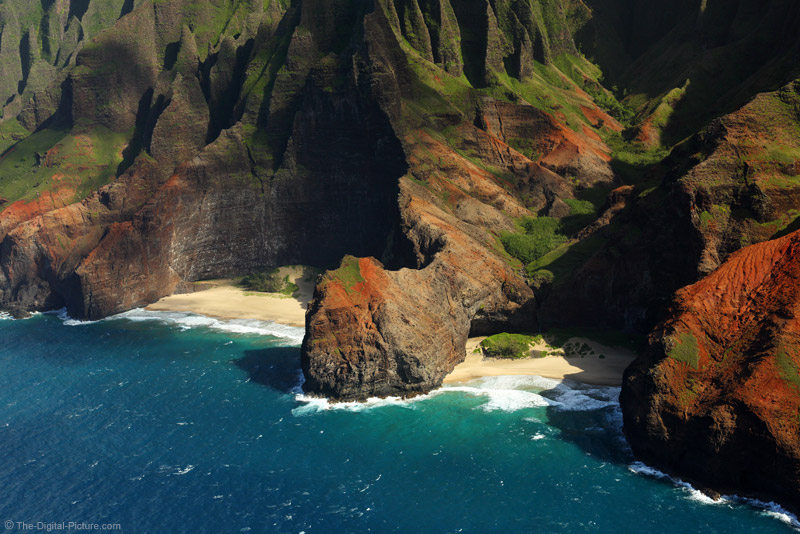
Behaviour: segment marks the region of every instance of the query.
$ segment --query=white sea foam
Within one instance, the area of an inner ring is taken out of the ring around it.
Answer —
[[[186,467],[177,469],[174,474],[177,476],[181,476],[187,474],[192,471],[195,467],[194,465],[187,465]]]
[[[0,311],[0,321],[5,320],[13,320],[13,318],[9,313],[2,311]]]
[[[477,379],[462,385],[445,386],[430,393],[409,399],[395,397],[369,399],[365,402],[332,402],[324,398],[307,396],[302,393],[302,376],[298,386],[294,389],[296,400],[303,404],[292,412],[296,415],[303,415],[330,410],[347,410],[357,412],[387,406],[398,406],[411,407],[416,403],[442,395],[458,393],[485,398],[486,402],[480,405],[478,409],[489,412],[496,411],[512,412],[531,408],[550,407],[567,411],[588,411],[611,407],[618,407],[619,388],[585,386],[577,383],[568,384],[537,376],[497,376]]]
[[[688,499],[707,505],[715,505],[737,503],[760,509],[763,514],[773,517],[795,528],[800,529],[800,520],[776,503],[763,501],[732,495],[723,495],[715,499],[694,488],[691,484],[662,472],[641,462],[635,462],[629,466],[629,470],[634,473],[659,479],[669,481],[686,493]]]
[[[740,498],[739,500],[743,503],[761,509],[761,513],[774,518],[791,526],[796,529],[800,529],[800,519],[787,511],[782,507],[776,503],[772,502],[766,502],[754,499]]]
[[[482,385],[476,387],[464,386],[456,386],[443,388],[435,391],[431,395],[438,395],[458,392],[479,397],[485,397],[489,400],[479,408],[487,412],[496,411],[512,412],[528,408],[545,407],[551,406],[553,402],[536,393],[524,390],[507,388],[497,383],[494,387]]]
[[[407,408],[411,408],[413,403],[426,399],[428,396],[421,396],[410,399],[403,399],[399,397],[375,398],[370,398],[363,402],[333,402],[326,398],[310,396],[300,393],[295,396],[297,401],[303,404],[292,410],[293,415],[298,416],[309,415],[320,412],[335,410],[339,410],[355,412],[361,412],[377,408],[389,406],[398,406]]]
[[[65,326],[82,326],[96,323],[97,321],[80,320],[74,319],[69,316],[66,308],[62,308],[62,309],[51,312],[45,312],[48,314],[55,315],[62,321]]]
[[[302,342],[305,332],[304,328],[284,325],[269,321],[243,319],[223,320],[186,312],[175,312],[153,311],[141,309],[135,309],[105,318],[103,321],[127,320],[135,322],[146,322],[150,321],[179,327],[182,331],[194,328],[204,328],[237,334],[267,335],[283,339],[289,345],[298,345]],[[98,321],[81,321],[70,318],[65,308],[54,313],[60,318],[65,326],[84,326]]]
[[[560,382],[556,380],[535,376],[523,376],[503,376],[483,378],[469,383],[480,391],[486,391],[490,397],[507,396],[511,401],[507,406],[512,410],[533,407],[524,401],[524,396],[512,392],[523,392],[534,396],[541,400],[535,406],[547,406],[566,411],[591,411],[618,406],[619,388],[614,387],[590,386],[570,381]],[[454,390],[458,388],[444,388],[440,391]],[[518,407],[514,408],[514,400],[518,400]],[[528,397],[530,403],[534,397]]]
[[[371,398],[363,402],[332,402],[325,398],[308,396],[299,391],[302,385],[302,379],[296,390],[296,400],[304,404],[292,411],[294,415],[306,415],[322,411],[333,410],[344,410],[358,412],[389,406],[397,406],[412,408],[414,404],[445,394],[462,393],[472,396],[487,398],[487,402],[478,407],[485,411],[506,411],[511,412],[526,408],[543,407],[550,406],[552,402],[537,393],[516,388],[530,384],[523,379],[539,377],[524,377],[510,376],[508,377],[492,377],[481,382],[475,381],[475,385],[451,386],[444,387],[427,394],[405,399],[399,397]]]
[[[705,504],[717,505],[728,501],[726,497],[720,497],[715,499],[694,488],[691,484],[669,475],[645,464],[641,462],[635,462],[629,466],[629,470],[636,474],[642,475],[661,480],[665,480],[669,481],[676,486],[686,492],[687,498]]]

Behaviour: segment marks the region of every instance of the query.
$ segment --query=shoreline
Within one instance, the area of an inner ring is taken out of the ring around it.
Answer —
[[[533,351],[548,351],[548,356],[512,360],[486,357],[480,348],[480,342],[486,337],[474,337],[468,339],[464,361],[457,365],[443,380],[442,386],[462,383],[480,378],[500,376],[535,376],[562,381],[567,379],[591,385],[620,387],[624,370],[637,357],[634,352],[624,348],[607,346],[587,338],[575,337],[564,343],[587,344],[593,352],[584,356],[572,355],[567,357],[562,349],[549,346],[543,341],[532,347]],[[249,319],[272,322],[293,327],[305,327],[305,316],[314,291],[314,277],[301,266],[281,267],[281,276],[286,276],[300,288],[291,296],[282,294],[253,292],[236,285],[236,280],[220,280],[197,283],[200,289],[191,293],[170,295],[144,308],[149,311],[187,312],[223,320]]]
[[[186,312],[225,320],[248,319],[273,322],[291,327],[305,327],[305,313],[313,296],[314,286],[314,275],[308,275],[302,266],[281,267],[280,275],[289,277],[299,288],[292,296],[276,293],[265,293],[250,291],[236,285],[235,280],[221,280],[199,283],[199,287],[207,287],[190,293],[176,294],[165,297],[144,308],[149,311]]]
[[[544,342],[532,348],[535,352],[550,349],[551,355],[537,358],[533,357],[518,360],[490,358],[484,356],[479,344],[486,337],[475,337],[468,339],[465,360],[454,368],[444,379],[443,385],[462,383],[484,377],[529,375],[563,381],[567,379],[591,385],[621,387],[624,369],[637,357],[634,352],[624,348],[607,346],[586,338],[576,337],[566,341],[589,345],[595,354],[583,356],[565,356],[562,349],[551,349]]]

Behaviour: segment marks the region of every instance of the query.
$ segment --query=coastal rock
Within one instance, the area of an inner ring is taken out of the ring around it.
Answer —
[[[724,494],[734,493],[780,502],[797,513],[800,496],[800,313],[800,231],[785,237],[743,249],[705,279],[678,292],[668,318],[652,333],[647,351],[626,370],[621,397],[625,434],[636,456],[650,464]]]
[[[401,182],[400,204],[404,219],[404,229],[422,258],[430,259],[422,268],[388,271],[375,259],[346,257],[338,270],[327,272],[318,286],[307,316],[307,334],[303,343],[302,360],[306,391],[342,400],[364,400],[369,397],[406,396],[427,392],[441,385],[444,376],[463,360],[466,342],[470,332],[480,332],[481,322],[501,324],[518,329],[533,328],[532,291],[500,258],[486,253],[485,244],[458,229],[463,223],[437,207],[434,199],[423,188],[404,178]]]

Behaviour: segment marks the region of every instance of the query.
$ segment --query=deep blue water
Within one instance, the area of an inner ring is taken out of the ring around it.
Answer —
[[[543,379],[521,377],[488,379],[441,391],[413,402],[385,401],[363,406],[332,406],[320,401],[308,402],[298,395],[300,330],[281,329],[294,340],[262,335],[277,328],[252,322],[225,324],[197,317],[137,312],[125,318],[75,326],[49,314],[22,321],[0,320],[0,521],[119,523],[124,533],[318,533],[661,532],[778,533],[797,532],[779,514],[732,501],[712,505],[689,489],[639,473],[621,438],[615,388],[566,387]]]

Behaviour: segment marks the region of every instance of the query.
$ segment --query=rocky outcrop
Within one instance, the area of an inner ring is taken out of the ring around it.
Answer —
[[[420,268],[388,271],[375,259],[346,257],[339,269],[327,273],[317,287],[307,320],[308,332],[303,344],[302,365],[306,380],[304,388],[308,391],[342,400],[364,400],[369,397],[406,396],[427,392],[439,386],[444,378],[464,357],[464,348],[469,334],[483,321],[491,321],[513,329],[533,328],[532,292],[514,271],[498,257],[486,254],[486,239],[476,227],[471,234],[462,230],[464,223],[436,206],[436,200],[430,192],[408,179],[402,179],[400,201],[405,233],[413,242]]]
[[[741,250],[707,278],[678,292],[668,318],[651,334],[649,348],[626,372],[621,399],[625,422],[625,434],[636,455],[647,462],[718,492],[743,494],[780,502],[797,512],[800,501],[800,320],[800,232]]]

